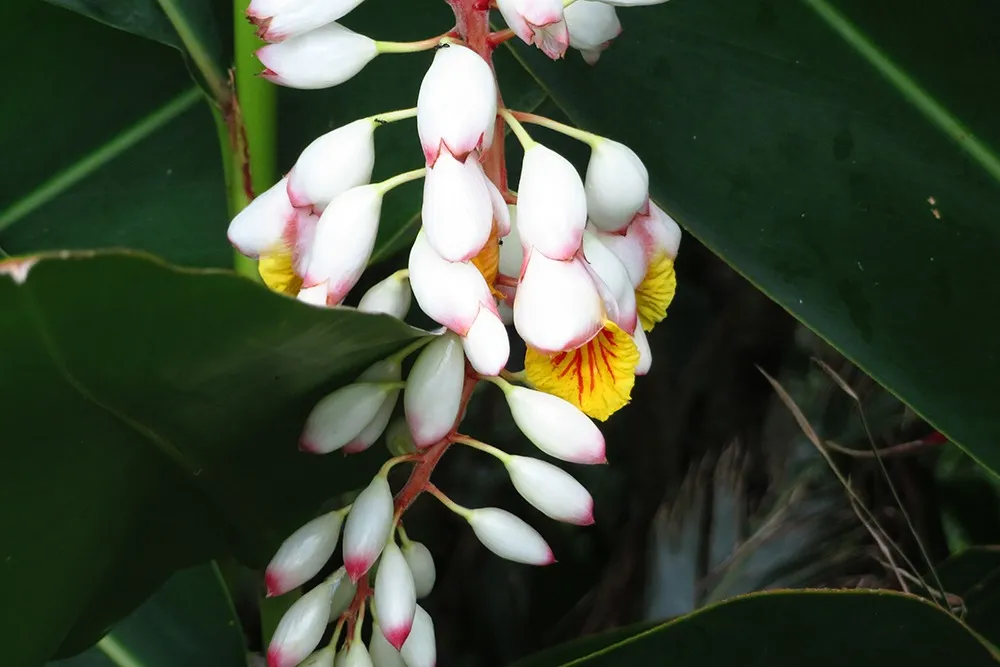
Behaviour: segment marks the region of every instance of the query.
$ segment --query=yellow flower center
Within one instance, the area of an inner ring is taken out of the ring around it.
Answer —
[[[557,396],[573,404],[586,414],[603,421],[629,402],[635,379],[635,370],[639,360],[639,352],[631,336],[610,320],[605,320],[603,329],[591,340],[575,349],[554,354],[547,354],[528,348],[525,358],[526,379],[537,389]]]
[[[636,290],[636,299],[639,322],[645,332],[651,331],[654,326],[665,318],[667,309],[674,297],[676,289],[676,278],[673,259],[666,254],[660,253],[657,257],[653,258],[644,278]]]
[[[258,264],[258,271],[266,286],[274,291],[295,297],[301,289],[303,280],[295,272],[293,262],[293,253],[291,248],[282,246],[261,255]]]

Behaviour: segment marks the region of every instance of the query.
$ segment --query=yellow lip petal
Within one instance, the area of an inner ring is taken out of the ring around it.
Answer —
[[[547,354],[528,348],[525,359],[526,379],[539,390],[560,397],[576,406],[587,415],[603,421],[629,402],[635,379],[635,370],[639,360],[639,351],[631,337],[611,321],[606,321],[602,330],[592,339],[578,348],[554,354]]]
[[[645,276],[636,290],[636,298],[639,322],[645,332],[651,331],[654,326],[665,318],[667,309],[674,297],[676,289],[676,278],[673,259],[665,254],[661,253],[651,261]]]
[[[258,265],[258,271],[265,284],[273,291],[296,297],[302,286],[302,278],[295,273],[293,263],[293,254],[291,249],[282,247],[261,255]]]

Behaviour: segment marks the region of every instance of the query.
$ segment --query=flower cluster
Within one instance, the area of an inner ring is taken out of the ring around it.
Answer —
[[[405,318],[413,302],[443,328],[368,368],[354,382],[322,399],[308,416],[299,447],[310,454],[363,452],[384,435],[393,456],[350,506],[313,519],[286,539],[265,572],[268,595],[280,595],[310,582],[328,565],[342,536],[343,566],[295,601],[278,626],[267,654],[270,667],[337,665],[434,665],[434,622],[416,602],[432,590],[436,572],[429,549],[406,536],[401,517],[418,495],[427,492],[468,523],[483,545],[501,557],[538,566],[555,562],[544,539],[524,521],[499,508],[468,509],[455,503],[429,481],[432,470],[450,446],[474,447],[503,463],[517,492],[551,519],[584,526],[593,522],[593,502],[587,490],[561,468],[536,458],[511,455],[458,431],[474,386],[483,379],[501,388],[518,429],[545,455],[574,464],[604,463],[605,440],[590,418],[605,420],[628,402],[636,376],[648,372],[652,359],[645,335],[665,316],[675,290],[674,262],[680,242],[680,227],[649,198],[647,169],[633,151],[618,142],[503,105],[491,62],[493,49],[515,36],[558,59],[572,46],[592,65],[621,30],[614,7],[655,3],[649,0],[496,0],[508,30],[489,31],[491,4],[482,0],[447,0],[457,17],[453,30],[417,43],[380,42],[334,23],[362,0],[252,0],[247,13],[269,44],[258,51],[267,79],[300,89],[333,86],[351,78],[378,54],[436,50],[413,108],[380,113],[337,128],[309,143],[285,177],[257,198],[230,223],[229,239],[240,252],[257,259],[262,280],[272,289],[318,307],[342,306],[368,265],[375,244],[383,198],[400,184],[423,178],[421,225],[410,249],[407,268],[390,275],[360,296],[358,310]],[[424,166],[372,184],[378,127],[415,117]],[[524,126],[539,125],[587,143],[591,152],[584,179],[564,156],[533,139]],[[521,144],[524,155],[516,190],[508,187],[503,149],[506,125]],[[526,346],[523,371],[510,371],[510,325]],[[407,483],[393,495],[387,476],[395,465],[412,465]],[[373,620],[368,645],[361,640],[366,610]],[[317,650],[329,623],[335,622],[332,642]],[[404,419],[392,420],[401,394]]]

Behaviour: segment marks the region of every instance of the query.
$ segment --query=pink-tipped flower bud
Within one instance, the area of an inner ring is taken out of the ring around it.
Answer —
[[[412,297],[409,280],[405,271],[398,271],[370,288],[361,298],[357,307],[358,311],[373,313],[383,313],[399,319],[404,319],[410,308]]]
[[[623,233],[610,233],[602,232],[596,227],[588,224],[588,232],[593,232],[598,240],[614,253],[626,268],[631,282],[634,288],[641,284],[647,272],[649,264],[649,257],[647,253],[647,246],[649,242],[649,237],[642,229],[638,223],[643,217],[636,217],[636,222],[629,225]]]
[[[391,538],[385,546],[379,563],[374,586],[374,597],[380,625],[385,637],[394,648],[400,649],[410,633],[414,618],[416,603],[415,583],[409,567],[400,549]]]
[[[495,305],[492,309],[483,304],[478,315],[466,335],[462,339],[463,348],[472,368],[482,376],[497,376],[506,365],[509,357],[510,348],[508,334]]]
[[[569,44],[570,37],[563,16],[563,0],[497,0],[497,6],[508,25],[518,37],[528,44],[534,44],[553,60],[563,57]]]
[[[597,62],[602,52],[610,46],[612,40],[620,34],[622,29],[614,7],[608,4],[594,0],[576,0],[569,7],[564,8],[564,17],[569,34],[570,46],[580,51],[585,61],[592,66]]]
[[[366,646],[362,642],[358,641],[349,644],[341,650],[336,659],[336,667],[374,667],[373,660]]]
[[[593,523],[593,500],[589,493],[572,475],[549,463],[531,457],[511,456],[505,463],[512,482],[519,494],[533,506],[552,519],[578,525],[589,525]]]
[[[355,440],[376,416],[390,394],[398,389],[383,383],[363,382],[349,385],[334,392],[323,399],[314,407],[307,420],[300,442],[300,449],[311,453],[326,454],[339,449]]]
[[[651,367],[652,361],[652,353],[645,332],[641,326],[637,326],[633,334],[633,338],[639,353],[639,360],[635,370],[635,375],[640,376],[647,374]]]
[[[326,629],[331,614],[331,601],[335,585],[328,579],[304,595],[292,604],[281,619],[272,637],[267,654],[269,667],[294,667],[303,661],[318,645]]]
[[[585,181],[587,211],[592,223],[604,232],[620,232],[647,203],[649,179],[647,170],[636,154],[629,148],[621,143],[601,138],[593,146]]]
[[[560,260],[569,260],[578,252],[587,220],[587,197],[583,182],[575,168],[569,161],[554,151],[540,144],[535,144],[525,152],[518,189],[517,220],[518,231],[523,244],[533,246],[536,251],[551,259]]]
[[[364,0],[251,0],[247,12],[248,19],[259,27],[258,34],[267,42],[278,42],[290,37],[307,32],[343,17],[360,4]]]
[[[337,196],[350,189],[370,182],[375,157],[374,136],[375,123],[369,118],[364,118],[340,127],[315,139],[304,149],[288,174],[287,191],[290,202],[297,207],[309,207],[320,212]]]
[[[377,43],[366,36],[358,34],[336,23],[330,23],[321,27],[278,43],[261,47],[256,53],[257,57],[265,67],[263,77],[279,85],[303,89],[319,89],[339,85],[354,76],[378,55]]]
[[[359,453],[368,449],[382,435],[388,424],[396,404],[400,390],[393,388],[388,391],[382,405],[367,426],[343,448],[345,454]],[[390,358],[375,363],[358,378],[358,382],[394,382],[401,380],[401,366],[399,362]]]
[[[514,301],[514,323],[517,331],[527,344],[539,350],[552,353],[578,347],[593,338],[604,326],[605,310],[601,295],[583,260],[579,258],[563,261],[550,259],[535,249],[530,250]]]
[[[383,190],[377,185],[363,185],[351,189],[335,197],[324,211],[318,223],[312,247],[305,270],[304,285],[308,287],[320,284],[327,284],[327,304],[332,305],[340,304],[357,282],[365,269],[375,244],[382,204]]]
[[[552,551],[541,535],[525,522],[508,511],[497,508],[482,508],[469,511],[467,519],[477,537],[484,546],[495,554],[508,560],[533,565],[547,565],[555,562]]]
[[[416,598],[420,599],[430,594],[436,581],[436,569],[431,551],[422,543],[413,541],[405,545],[402,549],[402,553],[411,572],[415,588]]]
[[[422,80],[417,100],[417,126],[427,165],[435,165],[442,147],[460,160],[477,148],[488,148],[492,142],[497,110],[497,94],[494,76],[489,64],[472,49],[453,43],[444,43],[436,52],[431,66]]]
[[[397,649],[391,645],[384,635],[378,622],[374,622],[368,649],[374,664],[378,667],[407,667],[406,663]]]
[[[505,396],[516,425],[533,444],[546,454],[568,462],[587,464],[605,463],[605,442],[602,433],[586,415],[570,403],[553,395],[517,386],[504,387]]]
[[[343,548],[345,568],[351,580],[356,582],[365,575],[382,552],[390,536],[394,508],[391,490],[385,477],[379,475],[357,496],[348,515],[344,530],[344,539]]]
[[[465,360],[461,340],[452,333],[447,333],[435,339],[419,354],[407,378],[403,401],[407,424],[417,447],[426,447],[439,441],[451,431],[458,417],[465,376]]]
[[[333,511],[316,518],[296,530],[283,542],[267,567],[265,575],[265,579],[268,596],[281,595],[303,584],[317,574],[332,556],[338,541],[344,515],[339,511]]]
[[[675,259],[678,253],[682,235],[679,225],[664,211],[651,201],[649,215],[637,217],[633,227],[637,227],[645,243],[647,256],[653,257],[661,253]]]
[[[587,231],[584,236],[583,247],[585,258],[599,279],[607,289],[609,298],[614,300],[618,316],[615,319],[616,323],[630,335],[636,327],[638,319],[635,291],[626,268],[614,253],[597,238],[595,233]]]
[[[436,642],[433,622],[429,614],[421,607],[417,605],[412,628],[409,636],[402,648],[400,653],[407,667],[436,667]]]
[[[493,207],[487,180],[478,159],[478,154],[473,152],[463,159],[455,158],[446,148],[440,154],[433,167],[427,169],[424,184],[421,220],[428,241],[437,254],[446,260],[456,262],[469,260],[479,254],[489,238],[493,227]]]
[[[260,254],[287,244],[294,233],[296,222],[299,214],[292,205],[286,193],[287,179],[283,179],[251,201],[248,206],[234,217],[228,228],[228,240],[242,254],[256,259]]]
[[[449,262],[440,257],[429,244],[425,231],[420,231],[417,236],[410,251],[408,267],[410,282],[414,297],[420,309],[432,319],[462,336],[466,335],[478,316],[481,306],[494,304],[494,298],[481,272],[471,262]]]

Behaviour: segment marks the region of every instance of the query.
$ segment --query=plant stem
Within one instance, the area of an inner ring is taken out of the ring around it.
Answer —
[[[533,147],[536,143],[517,119],[513,113],[506,109],[500,109],[499,114],[507,123],[526,151]]]
[[[372,121],[379,125],[395,122],[401,120],[412,118],[417,115],[417,107],[411,107],[413,108],[399,110],[378,114],[370,117]]]
[[[456,514],[467,520],[471,514],[470,510],[456,503],[449,498],[434,485],[428,482],[425,490],[437,499],[451,511]]]
[[[593,148],[602,139],[597,135],[593,134],[551,119],[531,113],[526,112],[510,111],[510,115],[519,121],[541,126],[563,134],[587,144]]]
[[[511,456],[505,452],[488,444],[467,436],[458,435],[454,437],[454,442],[468,446],[493,456],[505,464],[510,460]]]
[[[430,50],[435,48],[446,38],[451,34],[451,30],[449,32],[419,41],[407,42],[376,41],[376,48],[379,54],[392,53],[410,53]]]
[[[402,184],[425,177],[426,172],[426,168],[421,168],[399,174],[377,184],[383,194]]]

